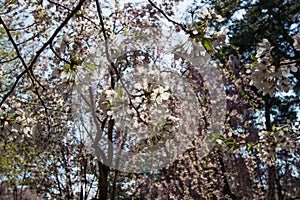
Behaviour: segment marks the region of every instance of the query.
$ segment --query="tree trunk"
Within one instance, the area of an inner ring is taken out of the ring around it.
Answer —
[[[232,192],[226,176],[225,173],[226,175],[226,170],[225,165],[222,158],[222,154],[219,150],[218,155],[218,157],[221,167],[222,172],[224,176],[224,186],[223,188],[225,193],[229,195],[231,199],[235,200],[236,198],[236,197]]]
[[[276,173],[274,164],[272,162],[270,166],[269,164],[267,169],[268,177],[268,184],[267,199],[270,200],[275,200],[275,177]],[[271,116],[270,118],[271,114],[270,112],[271,110],[271,106],[270,102],[271,98],[269,95],[266,95],[265,98],[265,112],[266,128],[268,132],[270,132],[272,131]],[[275,152],[269,152],[272,153],[275,157]],[[271,149],[271,151],[275,151],[275,149]],[[271,142],[270,140],[269,142]]]
[[[245,160],[241,157],[237,158],[235,158],[235,162],[238,173],[239,181],[240,198],[247,199],[253,199],[251,189],[251,185],[249,172],[246,165]]]
[[[99,172],[99,177],[98,182],[99,180],[98,187],[98,199],[101,200],[107,200],[108,198],[108,180],[109,167],[103,164],[99,161],[98,160]]]
[[[116,169],[115,174],[112,187],[111,198],[109,199],[114,200],[115,199],[116,193],[116,187],[118,176],[118,172]]]
[[[277,199],[275,197],[275,173],[276,175],[275,167],[273,164],[272,166],[268,166],[268,186],[267,199],[269,200],[273,200]]]

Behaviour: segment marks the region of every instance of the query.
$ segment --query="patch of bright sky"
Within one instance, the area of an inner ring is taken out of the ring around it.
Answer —
[[[242,9],[237,11],[233,14],[232,18],[235,19],[239,20],[243,19],[243,15],[247,13],[246,12],[245,9]]]
[[[294,91],[290,90],[288,92],[284,92],[284,91],[276,93],[276,95],[274,96],[281,97],[295,97],[297,96]],[[298,106],[299,107],[294,107],[294,109],[298,111],[297,116],[298,121],[299,123],[300,117],[300,107]],[[296,103],[295,106],[297,105]]]

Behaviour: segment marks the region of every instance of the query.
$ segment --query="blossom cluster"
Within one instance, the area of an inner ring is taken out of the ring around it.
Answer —
[[[169,86],[164,84],[158,80],[152,79],[155,76],[165,76],[167,75],[154,68],[147,70],[141,67],[134,73],[133,77],[129,76],[123,80],[130,85],[121,85],[114,89],[106,90],[105,95],[107,99],[109,107],[108,108],[107,114],[116,121],[116,125],[119,129],[126,130],[132,136],[140,138],[145,138],[155,134],[166,132],[170,133],[175,130],[178,125],[179,118],[175,115],[174,110],[171,109],[171,104],[174,103],[174,98],[171,93],[172,93]],[[140,77],[138,78],[133,78],[134,77]]]
[[[287,126],[283,126],[285,127],[274,127],[273,131],[270,132],[266,131],[262,131],[258,133],[259,137],[259,141],[257,145],[259,150],[259,152],[257,155],[259,158],[266,162],[267,165],[274,165],[275,163],[276,157],[276,153],[281,150],[285,150],[285,151],[293,153],[298,145],[299,145],[299,141],[295,138],[299,135],[299,131],[298,133],[293,131],[291,127]]]
[[[251,65],[250,64],[250,69],[247,69],[246,73],[248,73],[251,80],[250,85],[253,85],[259,89],[265,94],[273,95],[276,90],[283,91],[287,91],[292,86],[292,82],[289,76],[291,72],[297,72],[296,62],[288,60],[284,60],[279,63],[279,65],[275,65],[274,60],[271,53],[274,48],[271,44],[267,39],[263,39],[263,41],[258,44],[259,48],[255,56],[256,61]],[[294,45],[298,45],[297,40],[296,39]]]
[[[218,22],[223,22],[224,20],[222,16],[217,14],[214,9],[209,9],[205,7],[203,7],[201,14],[200,12],[200,17],[204,19],[213,19],[217,21]]]

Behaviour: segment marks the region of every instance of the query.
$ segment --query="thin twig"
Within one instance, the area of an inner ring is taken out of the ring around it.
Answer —
[[[39,36],[39,34],[36,34],[31,37],[23,41],[18,43],[17,45],[20,45],[25,43],[29,41],[34,39],[35,38]]]
[[[17,31],[24,30],[29,28],[37,24],[35,23],[33,23],[25,27],[15,28],[11,28],[10,31],[14,31],[12,32]]]
[[[8,60],[0,60],[0,64],[2,64],[13,61],[14,60],[18,59],[17,55],[16,57],[12,58]]]
[[[288,62],[280,63],[280,65],[286,65],[295,64],[300,61],[300,59],[296,60],[295,60]]]
[[[61,60],[68,64],[71,64],[71,62],[70,62],[58,55],[58,54],[55,50],[52,43],[50,44],[50,48],[55,55],[57,57]]]

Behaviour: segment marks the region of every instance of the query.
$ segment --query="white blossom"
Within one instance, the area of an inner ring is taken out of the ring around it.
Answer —
[[[224,142],[220,139],[217,139],[216,142],[220,145]]]
[[[107,115],[110,116],[112,116],[114,113],[114,111],[110,110],[108,112],[107,110]]]
[[[163,100],[168,100],[170,96],[170,93],[166,91],[163,87],[159,86],[159,87],[154,89],[152,94],[151,95],[151,99],[152,101],[156,101],[159,104],[161,104]]]
[[[295,67],[295,62],[294,64],[290,66],[290,70],[293,72],[297,72],[298,70],[296,66]]]
[[[264,40],[260,43],[258,43],[259,48],[257,52],[256,57],[259,58],[266,53],[270,52],[271,48],[271,43],[266,39],[262,39]]]
[[[297,34],[293,36],[294,41],[293,45],[296,50],[300,51],[300,32],[297,33]]]
[[[139,81],[138,83],[135,83],[133,87],[138,90],[144,89],[143,84],[142,85]]]
[[[108,89],[110,90],[106,90],[105,93],[106,96],[108,101],[112,102],[114,99],[116,95],[116,94],[115,90]]]
[[[217,22],[223,22],[224,20],[222,16],[220,15],[216,15],[215,17]]]
[[[205,6],[202,10],[202,13],[199,15],[203,18],[211,18],[211,14],[210,13],[206,7]]]
[[[273,48],[267,39],[263,39],[263,42],[259,43],[259,48],[256,55],[257,63],[253,63],[252,69],[248,68],[246,71],[247,74],[249,74],[251,80],[249,85],[253,85],[262,91],[264,95],[267,94],[271,95],[275,92],[276,88],[282,91],[286,91],[290,88],[292,83],[290,79],[287,75],[291,72],[296,72],[297,70],[294,64],[287,64],[293,62],[289,60],[282,61],[279,67],[275,67],[271,62],[272,58],[270,52]]]

